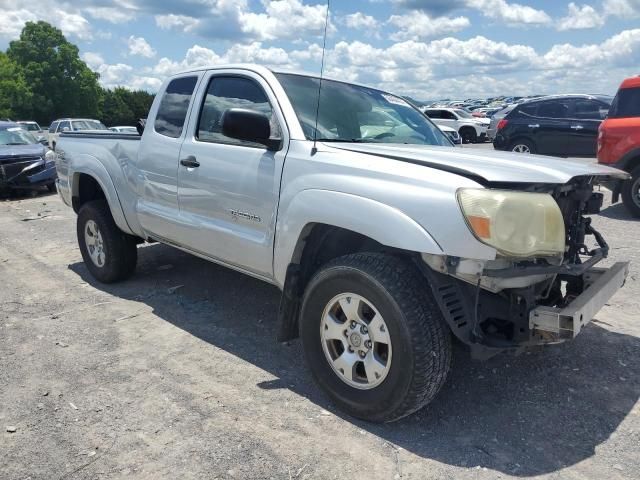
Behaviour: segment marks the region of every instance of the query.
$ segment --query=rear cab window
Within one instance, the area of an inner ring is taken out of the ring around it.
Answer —
[[[608,118],[623,118],[640,117],[640,87],[632,88],[621,89],[616,96],[609,111]]]
[[[59,122],[54,122],[50,125],[49,129],[49,133],[55,133]]]
[[[172,138],[177,138],[181,137],[190,103],[198,80],[198,76],[189,76],[175,79],[170,82],[166,89],[157,112],[154,124],[154,128],[157,133]]]

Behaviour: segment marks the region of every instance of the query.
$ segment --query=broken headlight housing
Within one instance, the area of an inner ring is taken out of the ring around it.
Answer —
[[[543,193],[533,193],[502,190],[480,189],[460,189],[457,195],[460,206],[470,229],[481,242],[493,247],[502,255],[507,257],[524,258],[536,256],[560,256],[564,255],[566,237],[564,220],[558,204],[551,195]]]

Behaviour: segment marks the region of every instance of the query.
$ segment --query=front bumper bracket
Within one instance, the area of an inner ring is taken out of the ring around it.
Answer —
[[[624,284],[628,275],[629,267],[629,262],[619,262],[608,268],[591,268],[583,275],[587,288],[565,308],[557,308],[540,306],[532,310],[529,315],[529,326],[533,336],[539,336],[548,341],[561,341],[575,338],[580,332],[582,328],[588,324],[605,304]]]

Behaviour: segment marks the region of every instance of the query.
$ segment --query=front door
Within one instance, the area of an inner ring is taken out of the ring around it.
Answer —
[[[242,71],[214,71],[204,80],[206,85],[198,99],[198,115],[191,119],[188,134],[180,154],[181,164],[178,170],[178,193],[182,223],[187,229],[180,243],[197,252],[266,277],[272,277],[273,244],[281,178],[288,142],[287,133],[281,126],[285,124],[275,98],[268,85],[258,74]],[[221,119],[225,111],[231,108],[240,108],[258,111],[271,118],[272,138],[282,138],[282,150],[270,151],[262,145],[227,137],[222,133]]]

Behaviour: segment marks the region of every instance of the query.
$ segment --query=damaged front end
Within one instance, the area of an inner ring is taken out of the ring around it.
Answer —
[[[43,154],[39,155],[13,155],[0,157],[0,190],[31,190],[46,186],[53,185],[57,177],[55,163],[50,155]]]
[[[564,185],[521,185],[519,192],[541,193],[552,196],[559,208],[564,226],[564,246],[554,254],[549,250],[543,254],[527,257],[522,255],[499,253],[495,260],[482,261],[422,254],[421,268],[428,279],[441,310],[456,337],[471,347],[472,353],[476,358],[486,358],[506,350],[518,351],[530,346],[558,343],[574,338],[624,283],[628,273],[628,262],[618,263],[607,269],[594,266],[609,255],[609,247],[604,238],[594,227],[589,216],[600,212],[603,202],[603,194],[594,191],[595,177],[579,177]],[[474,224],[469,226],[477,235],[490,227],[480,224],[471,217]],[[513,184],[494,188],[513,189]]]

